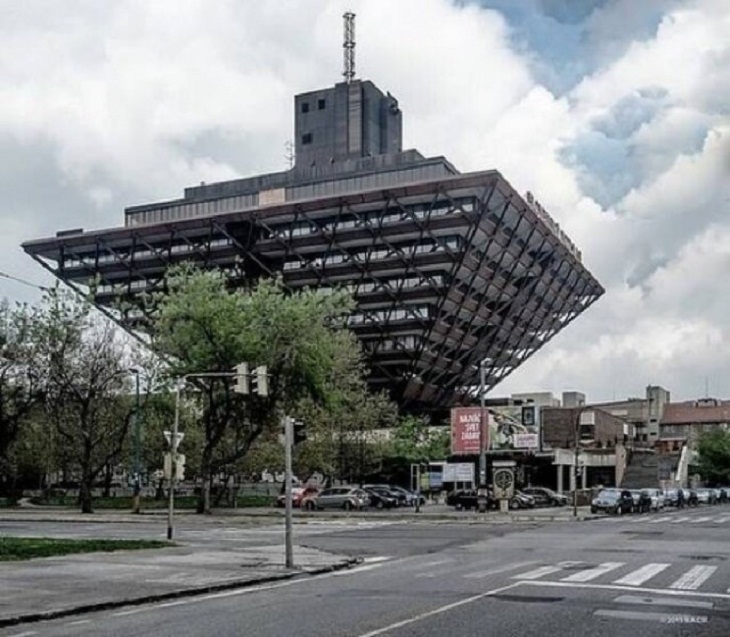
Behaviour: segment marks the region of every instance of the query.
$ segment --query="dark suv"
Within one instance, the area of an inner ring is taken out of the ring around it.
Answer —
[[[625,489],[610,488],[601,490],[596,498],[591,502],[591,513],[597,513],[602,511],[619,515],[632,512],[634,505],[634,501],[631,492]]]

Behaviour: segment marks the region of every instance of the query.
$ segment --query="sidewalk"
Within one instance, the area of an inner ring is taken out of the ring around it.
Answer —
[[[417,513],[414,508],[399,508],[385,511],[372,509],[360,512],[348,512],[336,510],[317,511],[311,512],[294,509],[294,520],[296,524],[305,524],[310,521],[328,519],[390,520],[402,522],[439,521],[510,523],[521,522],[553,522],[589,520],[605,516],[590,513],[590,507],[584,506],[578,507],[576,516],[571,506],[514,510],[507,513],[491,510],[483,514],[473,511],[459,511],[450,506],[439,504],[427,504]],[[82,514],[71,508],[37,508],[0,509],[0,522],[24,521],[95,522],[133,523],[146,522],[168,515],[165,510],[144,510],[139,514],[114,510],[101,510],[92,514]],[[175,514],[178,523],[188,520],[238,520],[256,524],[272,523],[284,519],[284,509],[272,507],[246,507],[235,509],[214,509],[211,516],[201,516],[190,511],[180,511]]]
[[[294,547],[295,569],[285,569],[283,546],[261,546],[250,548],[222,548],[202,549],[189,546],[175,546],[163,549],[80,554],[18,562],[0,562],[0,627],[111,608],[258,584],[346,568],[358,562],[355,558],[336,555],[310,548]]]

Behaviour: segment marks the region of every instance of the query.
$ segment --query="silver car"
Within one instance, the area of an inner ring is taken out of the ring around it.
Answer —
[[[366,492],[356,487],[346,486],[327,488],[317,495],[317,496],[307,500],[305,508],[309,510],[331,508],[349,510],[361,510],[365,508],[369,505],[369,498]]]

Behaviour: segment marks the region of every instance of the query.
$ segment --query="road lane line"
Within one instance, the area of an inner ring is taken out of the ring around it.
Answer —
[[[684,517],[675,518],[671,520],[672,525],[673,524],[684,523],[689,521],[693,519],[694,518],[690,517],[682,516]]]
[[[27,632],[17,633],[7,636],[10,637],[30,637],[33,635],[38,635],[37,631],[25,631]]]
[[[698,518],[694,518],[689,522],[693,524],[697,523],[706,522],[707,522],[713,519],[710,517],[700,517]]]
[[[438,615],[485,598],[496,595],[519,586],[520,582],[515,583],[472,596],[419,614],[412,617],[375,630],[360,634],[356,637],[375,637],[409,625],[430,617]]]
[[[659,622],[665,624],[706,624],[709,620],[707,615],[692,615],[672,613],[664,613],[633,611],[598,609],[593,614],[594,616],[621,619]]]
[[[696,566],[692,568],[670,585],[670,589],[683,590],[696,590],[717,570],[718,566]]]
[[[575,573],[562,579],[561,581],[570,582],[586,582],[596,578],[620,567],[626,564],[623,562],[608,562],[600,564],[596,567]]]
[[[721,524],[719,523],[725,523],[729,521],[730,519],[730,517],[722,517],[717,519],[716,518],[715,523]]]
[[[622,595],[617,597],[613,601],[617,604],[625,604],[657,606],[669,606],[675,608],[696,608],[704,610],[712,610],[714,607],[714,603],[697,600],[674,599],[667,597],[653,597],[630,595]]]
[[[664,517],[655,518],[650,520],[649,523],[653,524],[664,523],[669,521],[672,520],[672,516],[662,516]]]
[[[663,571],[670,566],[670,564],[662,563],[650,563],[626,575],[619,579],[614,581],[615,584],[619,584],[635,586],[639,586]]]
[[[461,577],[468,579],[479,579],[484,578],[490,575],[503,573],[507,572],[535,564],[538,562],[533,560],[533,561],[518,562],[505,565],[482,571],[478,571],[465,574]]]

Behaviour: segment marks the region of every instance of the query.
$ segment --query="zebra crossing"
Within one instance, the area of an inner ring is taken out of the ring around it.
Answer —
[[[700,591],[718,571],[718,565],[696,565],[689,568],[687,564],[657,563],[649,563],[639,566],[622,562],[607,562],[596,564],[590,564],[582,562],[566,561],[555,564],[545,565],[511,576],[513,580],[528,582],[545,581],[573,584],[597,583],[628,587],[650,586],[655,578],[662,577],[659,588],[674,591]],[[730,589],[723,589],[721,593],[730,593]]]
[[[683,515],[675,512],[671,514],[666,514],[642,515],[631,518],[617,516],[601,518],[594,521],[603,524],[613,524],[620,523],[625,524],[648,525],[671,524],[702,524],[710,526],[721,525],[730,523],[730,515],[725,514],[719,515]]]

